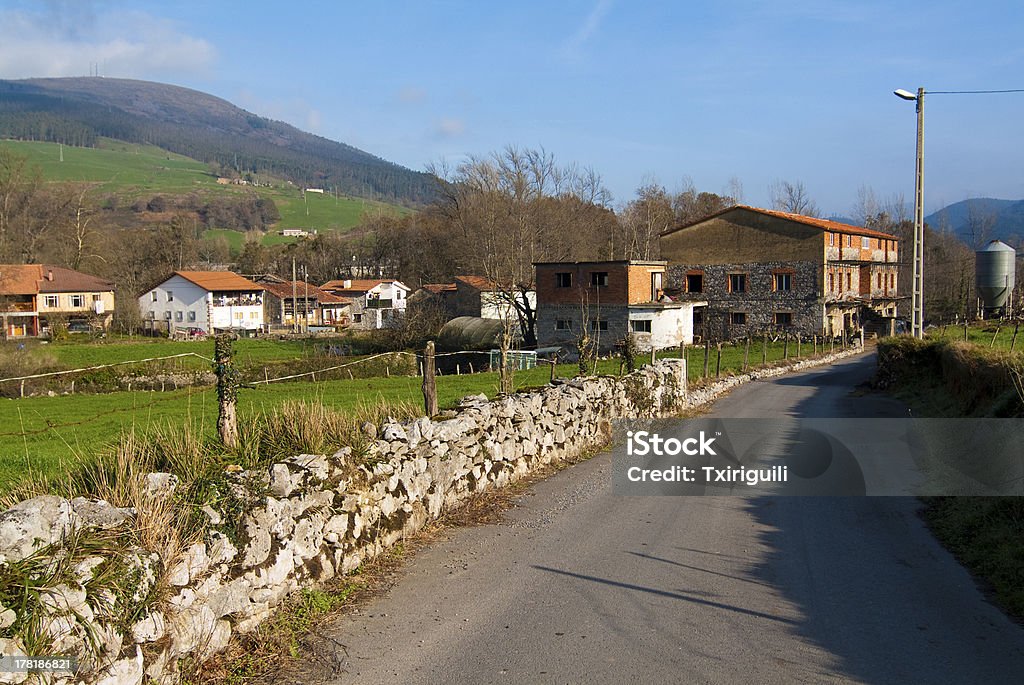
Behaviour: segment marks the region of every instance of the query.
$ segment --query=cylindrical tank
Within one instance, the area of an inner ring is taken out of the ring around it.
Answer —
[[[1015,286],[1015,261],[1016,251],[1008,245],[998,240],[992,240],[986,247],[976,252],[976,283],[978,295],[985,310],[1000,309],[1005,307]]]

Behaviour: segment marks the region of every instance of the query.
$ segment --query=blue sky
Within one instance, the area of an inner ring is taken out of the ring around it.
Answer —
[[[618,204],[629,200],[638,184],[653,179],[674,191],[688,176],[699,189],[724,193],[732,176],[740,179],[747,204],[767,205],[769,184],[776,180],[801,181],[825,213],[849,214],[863,184],[882,198],[913,195],[914,106],[891,95],[894,88],[940,90],[1024,88],[1024,5],[1018,2],[837,2],[786,1],[652,2],[613,0],[486,2],[123,2],[116,0],[27,2],[0,0],[0,78],[89,74],[90,63],[99,63],[102,75],[163,81],[210,92],[259,114],[282,120],[418,170],[433,161],[485,154],[509,144],[547,148],[560,162],[592,167],[601,174]],[[926,210],[974,196],[1024,199],[1024,93],[1001,95],[933,95],[926,98]]]

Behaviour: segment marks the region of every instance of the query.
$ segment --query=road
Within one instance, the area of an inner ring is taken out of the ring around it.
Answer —
[[[356,614],[343,617],[326,632],[344,647],[344,673],[334,676],[335,683],[1017,683],[1024,682],[1024,630],[988,603],[971,578],[923,527],[913,498],[613,497],[610,454],[602,454],[534,486],[500,524],[460,529],[413,557],[392,589]],[[862,355],[832,367],[745,385],[714,405],[713,417],[838,416],[900,416],[906,411],[890,399],[850,392],[874,369],[873,355]]]

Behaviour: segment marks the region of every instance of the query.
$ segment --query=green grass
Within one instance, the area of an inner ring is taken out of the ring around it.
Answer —
[[[156,194],[179,195],[195,192],[201,195],[236,195],[254,192],[275,202],[282,218],[275,228],[264,236],[264,244],[272,244],[297,240],[276,235],[279,228],[301,228],[323,230],[344,230],[359,224],[364,213],[404,214],[411,210],[376,201],[309,193],[304,202],[301,189],[275,180],[273,187],[219,185],[205,163],[151,146],[131,144],[102,138],[97,148],[63,147],[63,163],[60,159],[60,145],[49,143],[0,140],[0,144],[27,158],[30,164],[39,166],[45,179],[51,181],[96,183],[97,198],[113,193],[123,196],[129,203],[138,198],[148,198]]]
[[[1015,343],[1014,342],[1014,327],[1013,323],[1003,324],[996,322],[986,322],[969,325],[967,332],[967,341],[980,346],[1009,351],[1012,344],[1014,352],[1024,352],[1024,329],[1020,330]],[[926,339],[941,340],[964,341],[964,329],[962,325],[958,326],[951,325],[929,329]]]
[[[30,468],[49,475],[59,470],[76,455],[87,456],[110,447],[122,431],[194,422],[204,434],[213,435],[216,421],[216,400],[214,388],[190,388],[163,392],[121,392],[0,400],[0,466],[0,490],[10,486]],[[273,409],[295,399],[316,402],[344,412],[383,402],[422,403],[421,378],[408,376],[380,378],[287,382],[242,389],[239,395],[240,417]],[[80,344],[52,344],[44,346],[64,363],[81,366],[191,351],[210,357],[212,353],[212,342],[132,341],[122,339],[108,343]],[[285,360],[311,353],[310,344],[296,341],[242,340],[235,345],[239,365]],[[492,397],[498,390],[498,375],[492,372],[439,377],[437,381],[439,406],[449,407],[466,395],[483,393]],[[544,386],[550,378],[550,367],[542,366],[515,374],[516,389]],[[722,375],[741,370],[743,346],[724,346]],[[703,347],[687,349],[689,378],[696,380],[702,376]],[[619,360],[612,359],[599,362],[598,373],[618,374]],[[769,344],[769,363],[781,361],[784,350],[781,343]],[[557,374],[562,377],[574,376],[578,370],[574,363],[558,366]],[[759,365],[761,352],[759,344],[751,346],[750,366]],[[192,368],[205,368],[207,362],[198,359],[182,362]],[[709,374],[714,377],[714,347]],[[804,357],[810,354],[809,346],[804,346]],[[791,346],[791,357],[795,357],[795,346]]]
[[[228,229],[208,229],[202,232],[202,237],[209,239],[224,238],[227,242],[232,255],[238,255],[242,250],[244,246],[246,238],[246,234],[242,232]]]

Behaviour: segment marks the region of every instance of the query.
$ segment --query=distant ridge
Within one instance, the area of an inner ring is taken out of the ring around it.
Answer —
[[[145,81],[91,77],[0,80],[0,138],[44,141],[91,147],[101,137],[151,144],[198,160],[248,172],[282,177],[304,187],[335,187],[346,194],[410,205],[422,204],[433,198],[434,188],[430,175],[394,164],[351,146],[302,131],[285,123],[261,117],[208,94],[177,86]]]
[[[982,243],[996,238],[1017,247],[1024,243],[1024,200],[1007,200],[991,198],[972,198],[949,205],[926,217],[925,222],[934,230],[950,230],[971,247],[980,247]]]

